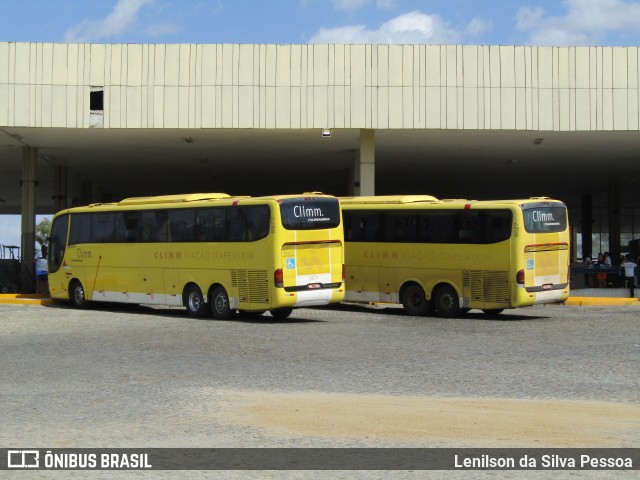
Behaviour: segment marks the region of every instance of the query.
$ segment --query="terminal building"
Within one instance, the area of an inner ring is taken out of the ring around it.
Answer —
[[[338,196],[384,194],[429,194],[441,198],[495,199],[546,196],[563,200],[568,206],[575,240],[574,259],[608,250],[615,261],[618,254],[636,249],[640,232],[640,49],[636,47],[568,47],[433,45],[93,44],[13,43],[0,44],[0,214],[22,214],[22,255],[25,266],[33,264],[35,214],[51,214],[69,206],[119,200],[126,197],[194,192],[223,192],[236,195],[321,191]]]

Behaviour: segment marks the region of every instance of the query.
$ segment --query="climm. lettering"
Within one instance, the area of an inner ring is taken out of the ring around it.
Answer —
[[[306,208],[301,205],[296,205],[293,209],[294,216],[297,218],[318,217],[322,217],[324,216],[321,208]]]
[[[539,222],[542,221],[544,222],[549,221],[554,221],[554,218],[552,213],[545,213],[535,210],[537,211],[533,211],[532,215],[533,221]]]
[[[154,257],[155,255],[155,259],[165,259],[174,260],[172,259],[180,260],[181,258],[181,253],[179,252],[167,251],[156,251]]]

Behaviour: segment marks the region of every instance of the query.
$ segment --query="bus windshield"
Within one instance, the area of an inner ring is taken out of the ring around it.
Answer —
[[[340,225],[340,210],[338,201],[336,199],[322,198],[300,198],[298,199],[288,199],[280,201],[280,208],[283,227],[288,230],[308,230],[334,228]]]
[[[563,232],[567,226],[567,211],[565,206],[555,205],[556,206],[542,205],[533,205],[526,205],[523,209],[524,220],[525,228],[528,233],[552,233]]]

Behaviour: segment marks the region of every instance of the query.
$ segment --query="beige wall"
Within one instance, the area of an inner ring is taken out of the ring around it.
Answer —
[[[574,47],[379,45],[129,45],[0,43],[0,126],[89,128],[89,92],[91,86],[105,86],[105,128],[241,128],[496,129],[577,131],[581,130],[639,130],[639,49],[635,47]]]

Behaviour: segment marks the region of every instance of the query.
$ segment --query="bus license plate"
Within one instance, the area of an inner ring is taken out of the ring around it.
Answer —
[[[552,284],[543,284],[542,287],[543,290],[551,290],[553,286]]]
[[[321,284],[319,283],[312,283],[307,285],[308,289],[317,289],[321,288]]]

